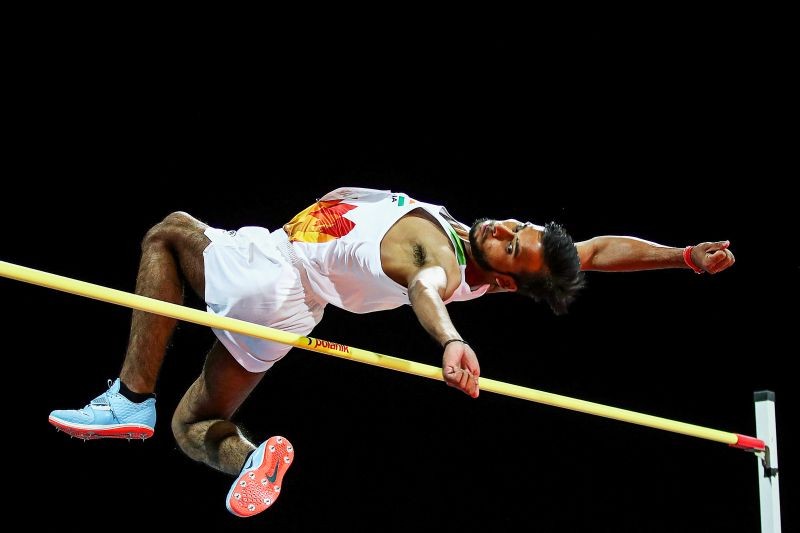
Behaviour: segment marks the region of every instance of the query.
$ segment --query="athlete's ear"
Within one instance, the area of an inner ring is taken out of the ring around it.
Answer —
[[[498,287],[504,291],[513,292],[517,290],[517,286],[516,282],[513,277],[506,275],[502,274],[495,278],[495,281]]]

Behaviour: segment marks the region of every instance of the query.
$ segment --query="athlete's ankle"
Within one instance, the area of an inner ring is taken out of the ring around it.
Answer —
[[[132,402],[136,403],[140,403],[148,399],[156,397],[155,393],[138,393],[133,391],[128,388],[122,380],[120,380],[120,388],[119,392],[126,398]]]

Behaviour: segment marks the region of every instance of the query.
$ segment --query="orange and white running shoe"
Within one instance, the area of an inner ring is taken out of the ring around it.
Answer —
[[[228,510],[233,514],[240,517],[248,517],[253,516],[271,507],[279,496],[281,490],[283,477],[294,459],[294,448],[286,438],[279,436],[272,436],[252,452],[245,464],[239,476],[232,486],[228,494],[226,504]]]

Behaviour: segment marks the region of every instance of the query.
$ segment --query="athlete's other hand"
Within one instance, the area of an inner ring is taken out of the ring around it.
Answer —
[[[447,385],[459,389],[474,398],[479,397],[479,383],[480,367],[478,361],[477,356],[470,346],[462,342],[455,341],[448,344],[445,348],[443,356],[442,374]]]

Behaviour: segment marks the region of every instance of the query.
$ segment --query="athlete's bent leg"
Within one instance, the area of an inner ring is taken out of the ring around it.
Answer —
[[[252,373],[241,367],[218,340],[209,352],[203,371],[181,400],[175,412],[172,422],[173,433],[181,449],[191,458],[226,473],[238,475],[226,497],[226,506],[232,514],[242,517],[249,517],[268,509],[277,499],[281,490],[283,477],[294,459],[294,449],[288,440],[280,436],[271,437],[257,447],[244,436],[240,428],[230,420],[232,416],[263,377],[264,373]]]
[[[175,319],[134,309],[128,347],[119,378],[109,382],[109,389],[81,409],[52,411],[49,418],[50,423],[69,434],[83,439],[112,438],[144,439],[153,435],[156,418],[154,391],[159,370],[162,365],[167,345],[177,323]],[[174,212],[149,230],[142,243],[142,254],[137,279],[136,294],[179,304],[183,302],[183,287],[185,281],[202,299],[205,286],[203,251],[210,242],[203,232],[208,226],[186,213]]]
[[[207,226],[187,213],[175,211],[148,231],[142,243],[142,252],[136,286],[136,294],[181,305],[184,300],[184,280],[200,298],[204,298],[205,285],[203,252],[210,242],[204,233]],[[156,380],[162,364],[168,343],[177,324],[176,319],[142,311],[134,310],[126,355],[120,374],[121,381],[136,393],[151,393],[155,391]]]
[[[264,373],[251,373],[242,367],[219,341],[215,341],[207,357],[202,373],[187,391],[177,406],[172,421],[172,429],[179,447],[191,458],[226,473],[234,475],[239,473],[246,458],[256,447],[230,419],[263,377]]]

